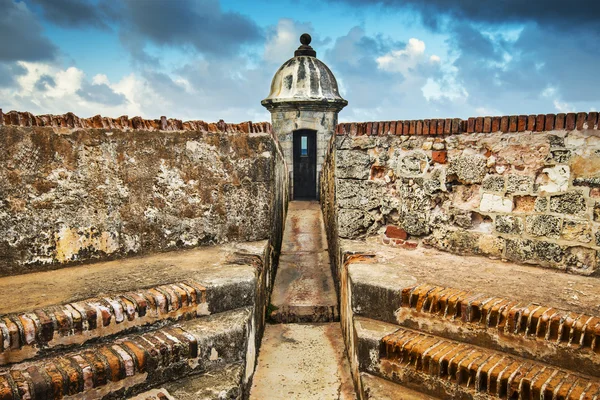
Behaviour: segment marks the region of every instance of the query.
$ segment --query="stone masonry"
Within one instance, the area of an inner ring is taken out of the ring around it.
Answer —
[[[600,247],[600,133],[598,129],[598,112],[573,114],[472,118],[465,121],[456,119],[355,123],[338,125],[335,143],[336,189],[340,237],[358,238],[383,232],[386,226],[397,226],[412,239],[448,251],[464,254],[475,254],[550,267],[586,275],[598,272],[598,251]]]

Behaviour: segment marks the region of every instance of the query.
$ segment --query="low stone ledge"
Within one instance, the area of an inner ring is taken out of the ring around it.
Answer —
[[[171,327],[128,337],[87,349],[14,367],[0,374],[0,400],[25,399],[58,399],[68,395],[74,398],[97,399],[112,393],[121,397],[143,390],[150,385],[158,385],[176,376],[180,377],[206,371],[217,366],[243,361],[246,353],[247,329],[252,310],[245,308],[190,321]]]

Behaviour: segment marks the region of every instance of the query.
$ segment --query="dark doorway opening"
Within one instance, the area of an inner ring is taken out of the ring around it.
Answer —
[[[316,144],[316,132],[311,130],[298,130],[293,133],[293,170],[294,192],[294,199],[316,199],[316,157],[317,153]]]

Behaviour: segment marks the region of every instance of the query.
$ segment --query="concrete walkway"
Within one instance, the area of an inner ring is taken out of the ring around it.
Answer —
[[[271,314],[271,320],[284,324],[266,325],[250,396],[251,399],[356,399],[339,323],[339,317],[336,294],[331,272],[322,215],[319,203],[315,201],[307,202],[294,201],[290,203],[287,217],[279,266],[271,299],[274,310]]]

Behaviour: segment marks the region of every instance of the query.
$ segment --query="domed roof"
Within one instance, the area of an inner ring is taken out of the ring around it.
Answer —
[[[268,109],[283,107],[298,108],[316,108],[320,110],[331,109],[338,111],[347,105],[347,101],[340,96],[336,79],[330,69],[321,61],[316,58],[316,52],[309,46],[310,37],[307,33],[301,36],[302,45],[295,51],[295,56],[284,63],[272,79],[270,95],[260,103]]]

